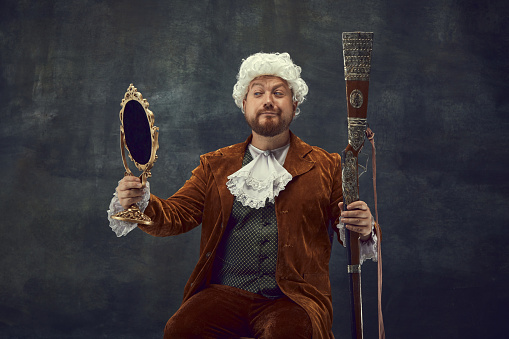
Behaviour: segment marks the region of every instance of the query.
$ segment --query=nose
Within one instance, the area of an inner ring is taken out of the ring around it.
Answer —
[[[274,107],[271,95],[269,95],[271,94],[267,95],[265,99],[264,108],[272,108]]]

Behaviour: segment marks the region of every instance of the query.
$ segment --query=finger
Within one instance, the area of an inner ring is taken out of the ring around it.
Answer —
[[[371,220],[371,213],[368,211],[358,210],[354,210],[352,211],[344,211],[341,215],[340,219],[341,217],[342,222],[350,224],[369,225]]]
[[[133,176],[126,176],[118,183],[121,184],[125,185],[140,184],[141,186],[141,182],[140,178]]]
[[[141,182],[141,179],[139,177],[132,175],[127,175],[125,176],[124,176],[122,180],[129,181],[136,181]]]
[[[143,197],[144,193],[143,190],[139,189],[128,189],[124,190],[118,190],[117,193],[119,199],[134,198],[139,198]]]
[[[144,194],[142,190],[136,189],[131,189],[133,190],[129,190],[123,191],[120,195],[124,198],[139,198],[143,197]]]
[[[369,225],[369,223],[367,219],[348,218],[341,218],[341,222],[345,224],[346,225],[348,225],[356,227],[368,227]]]
[[[348,210],[356,209],[367,210],[368,210],[368,207],[366,203],[362,201],[356,201],[351,203],[347,206]]]
[[[126,181],[121,181],[118,186],[119,190],[127,190],[136,189],[140,189],[142,185],[141,184],[139,181],[125,180]]]
[[[343,211],[341,215],[344,217],[357,218],[368,218],[372,215],[371,214],[369,211],[357,209],[352,210],[344,211]]]
[[[128,199],[120,199],[120,204],[126,209],[142,200],[140,199],[142,198],[130,198]]]
[[[122,180],[122,182],[129,183],[141,183],[141,179],[139,177],[131,176],[125,176]]]

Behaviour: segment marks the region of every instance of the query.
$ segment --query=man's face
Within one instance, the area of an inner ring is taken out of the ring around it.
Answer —
[[[244,114],[247,122],[254,132],[262,136],[271,137],[278,135],[288,130],[295,113],[297,106],[297,102],[292,102],[292,92],[285,80],[275,76],[261,76],[252,80],[248,88],[248,92],[243,102]]]

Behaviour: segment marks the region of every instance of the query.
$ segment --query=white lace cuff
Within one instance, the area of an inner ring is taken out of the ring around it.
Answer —
[[[125,236],[130,232],[137,227],[137,224],[135,223],[113,219],[110,217],[113,215],[124,210],[120,203],[116,191],[111,200],[108,212],[108,219],[110,224],[110,228],[116,233],[117,237]],[[145,187],[143,190],[144,194],[141,201],[137,203],[137,205],[143,213],[146,208],[150,199],[150,186],[148,181]]]
[[[360,265],[366,260],[370,259],[376,263],[378,259],[377,246],[377,238],[376,233],[374,227],[374,221],[372,221],[372,229],[371,236],[368,240],[364,241],[360,240]],[[339,230],[340,238],[343,243],[343,246],[346,247],[345,242],[345,224],[340,222],[336,225]]]

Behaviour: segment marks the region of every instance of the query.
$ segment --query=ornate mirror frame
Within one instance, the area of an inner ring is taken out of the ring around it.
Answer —
[[[149,104],[147,100],[143,98],[142,94],[131,83],[120,105],[122,107],[120,111],[119,116],[121,122],[120,131],[120,143],[123,162],[126,171],[126,175],[133,175],[128,166],[125,154],[125,149],[128,149],[128,155],[138,169],[143,172],[140,177],[142,180],[142,185],[145,186],[147,178],[151,178],[151,170],[157,158],[156,153],[159,147],[158,138],[158,127],[154,126],[154,113],[148,108]],[[124,113],[126,104],[132,100],[134,100],[141,104],[141,105],[145,111],[149,125],[152,142],[152,148],[149,160],[146,164],[141,164],[136,161],[131,154],[126,141],[125,136]]]
[[[129,158],[133,161],[135,165],[142,173],[140,176],[142,187],[145,187],[148,178],[151,177],[151,170],[157,158],[156,153],[159,147],[158,138],[159,128],[154,125],[154,114],[149,108],[149,103],[142,95],[133,84],[130,84],[120,105],[122,107],[120,111],[119,116],[121,122],[120,131],[120,143],[122,159],[125,169],[125,176],[134,175],[129,168],[125,153],[125,149],[127,149]],[[133,157],[126,141],[126,133],[124,121],[124,112],[127,104],[133,100],[138,102],[144,110],[147,118],[150,131],[151,143],[151,152],[150,157],[147,163],[143,164],[140,163]],[[135,203],[126,210],[112,216],[113,219],[138,223],[148,225],[152,225],[153,224],[150,218],[141,212]]]

